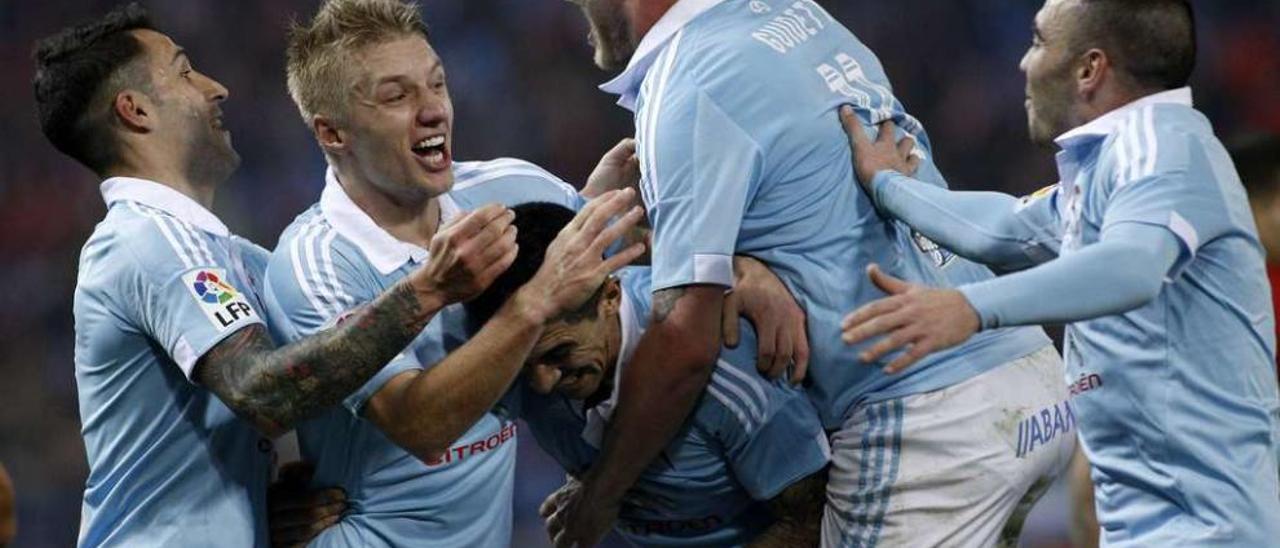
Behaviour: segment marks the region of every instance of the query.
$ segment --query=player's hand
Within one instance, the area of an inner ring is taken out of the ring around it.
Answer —
[[[593,296],[610,274],[628,264],[645,252],[644,244],[636,243],[608,258],[604,258],[604,252],[612,243],[631,231],[643,216],[641,207],[631,205],[636,193],[632,188],[605,193],[588,203],[558,235],[547,248],[544,260],[537,273],[516,294],[527,309],[537,310],[540,318],[545,321],[576,309]]]
[[[788,367],[794,365],[790,372],[790,382],[799,384],[806,375],[810,351],[807,338],[806,315],[782,281],[760,261],[746,256],[735,256],[733,262],[735,277],[735,288],[726,295],[722,317],[722,330],[725,346],[736,347],[739,341],[739,316],[747,318],[756,329],[758,344],[757,369],[770,378],[777,378],[788,372]]]
[[[900,349],[906,350],[883,369],[893,375],[931,353],[957,345],[976,333],[980,326],[979,316],[962,293],[953,289],[936,289],[909,283],[886,274],[873,264],[868,269],[869,279],[879,288],[891,296],[867,304],[847,316],[842,323],[843,341],[848,344],[856,344],[877,336],[884,335],[878,342],[860,354],[860,360],[871,364],[883,356]]]
[[[631,138],[624,138],[604,155],[588,178],[582,194],[589,198],[594,198],[608,191],[630,188],[638,191],[640,175],[639,162],[636,153],[636,141]]]
[[[478,295],[514,262],[517,252],[515,226],[511,224],[515,213],[501,205],[490,204],[461,216],[447,226],[441,228],[429,243],[430,261],[410,275],[410,282],[422,298],[437,301],[441,306],[466,301]]]
[[[292,462],[283,466],[280,471],[280,479],[268,488],[268,511],[271,546],[276,547],[304,546],[326,528],[338,522],[346,508],[346,494],[339,488],[315,490],[308,487],[315,469],[310,463]]]
[[[878,135],[875,141],[869,140],[860,121],[851,106],[843,105],[840,109],[841,122],[851,146],[855,173],[859,182],[868,193],[874,196],[871,186],[874,176],[881,170],[893,170],[908,176],[915,174],[920,162],[920,157],[914,154],[915,141],[909,134],[895,144],[896,126],[892,121],[885,121],[878,125]]]
[[[539,514],[544,518],[549,537],[556,548],[584,548],[597,545],[616,521],[620,506],[615,503],[610,504],[591,499],[587,493],[589,491],[583,483],[574,480],[567,483],[547,498],[540,507]]]

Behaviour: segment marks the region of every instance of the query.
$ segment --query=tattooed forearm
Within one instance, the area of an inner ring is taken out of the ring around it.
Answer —
[[[214,347],[199,362],[195,371],[197,380],[216,394],[236,412],[253,423],[265,433],[276,435],[292,427],[295,423],[337,403],[362,385],[409,344],[440,308],[422,304],[406,282],[401,282],[338,326],[275,350],[262,325],[256,325],[239,331]]]
[[[684,296],[686,292],[686,288],[682,286],[657,291],[653,294],[652,307],[652,314],[654,323],[663,323],[674,309],[680,298]]]

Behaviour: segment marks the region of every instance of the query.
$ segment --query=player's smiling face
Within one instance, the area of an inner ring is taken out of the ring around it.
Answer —
[[[1069,23],[1076,7],[1074,0],[1048,0],[1035,18],[1032,44],[1022,59],[1020,67],[1027,77],[1026,94],[1026,108],[1031,139],[1038,144],[1051,144],[1054,138],[1070,129],[1070,114],[1075,98],[1074,66],[1078,56],[1073,55],[1069,32]]]
[[[407,36],[364,47],[355,57],[359,64],[345,130],[351,159],[365,181],[387,194],[408,199],[432,198],[447,192],[453,184],[451,140],[453,109],[441,60],[422,36]]]
[[[625,67],[635,50],[636,44],[629,25],[623,5],[625,0],[567,0],[581,9],[590,26],[588,39],[595,51],[594,62],[601,68],[607,70],[619,70]]]
[[[619,354],[620,336],[618,313],[621,295],[617,279],[610,278],[596,306],[596,313],[587,318],[559,319],[548,324],[526,362],[526,375],[531,387],[539,394],[558,393],[570,398],[584,400],[595,394],[607,377],[612,375]]]
[[[229,91],[218,82],[194,69],[184,50],[165,35],[151,30],[136,30],[135,36],[146,53],[145,68],[150,74],[150,89],[146,93],[153,101],[158,146],[163,146],[179,157],[188,170],[188,175],[200,180],[219,183],[229,177],[239,165],[240,158],[232,147],[230,135],[223,122],[220,103],[228,97]]]

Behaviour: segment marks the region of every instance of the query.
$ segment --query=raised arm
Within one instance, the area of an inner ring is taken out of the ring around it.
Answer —
[[[1060,240],[1057,234],[1058,220],[1056,187],[1020,199],[1003,193],[954,191],[910,178],[918,162],[911,153],[914,143],[909,136],[894,144],[895,129],[892,122],[882,123],[875,141],[870,140],[856,115],[849,109],[841,108],[841,120],[852,147],[856,174],[860,182],[881,212],[905,222],[938,244],[966,258],[1006,270],[1022,269],[1053,259],[1057,254]]]
[[[335,404],[362,385],[412,341],[432,317],[447,304],[464,300],[480,292],[515,259],[514,233],[509,230],[511,215],[504,207],[492,206],[475,211],[439,232],[431,243],[431,261],[398,283],[336,327],[276,349],[262,324],[252,325],[234,333],[208,351],[195,366],[194,378],[224,401],[237,414],[254,424],[262,433],[276,437],[297,422]]]
[[[632,229],[642,216],[642,209],[631,206],[633,191],[607,193],[587,205],[548,247],[540,270],[470,340],[428,371],[408,371],[389,380],[369,401],[363,414],[402,447],[427,463],[434,460],[497,403],[515,378],[542,332],[545,322],[581,305],[594,293],[608,275],[626,265],[643,252],[643,246],[634,245],[606,259],[603,250]],[[612,225],[608,220],[624,212],[628,212]]]

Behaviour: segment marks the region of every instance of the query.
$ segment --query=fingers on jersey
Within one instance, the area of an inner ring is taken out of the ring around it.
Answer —
[[[960,343],[976,332],[979,326],[978,317],[962,293],[956,290],[928,288],[911,284],[881,272],[875,264],[867,269],[872,282],[892,296],[865,305],[846,317],[842,323],[842,340],[848,344],[857,344],[877,336],[885,336],[858,356],[865,362],[875,362],[884,356],[900,349],[906,349],[883,369],[888,373],[896,373],[931,353]]]

